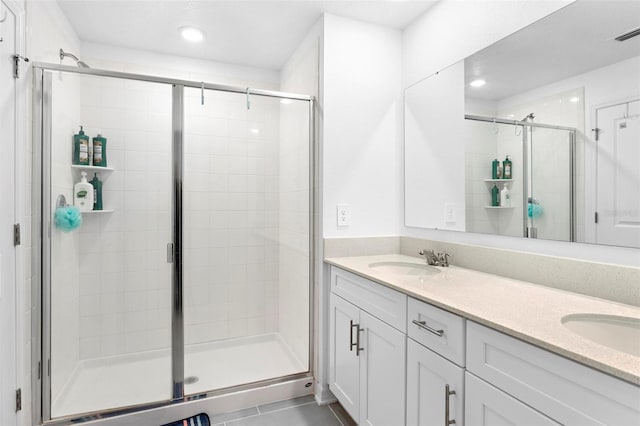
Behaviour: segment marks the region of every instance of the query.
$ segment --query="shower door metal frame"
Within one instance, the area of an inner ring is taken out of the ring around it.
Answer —
[[[32,419],[40,423],[50,425],[70,425],[85,421],[107,418],[154,408],[164,407],[177,403],[226,394],[304,378],[313,379],[313,357],[315,348],[314,323],[315,319],[314,304],[316,240],[319,236],[316,229],[316,183],[319,159],[315,127],[315,101],[314,96],[144,75],[35,62],[33,66],[33,168],[32,263],[34,271],[32,285],[32,394],[33,400]],[[51,244],[51,228],[50,217],[51,196],[52,76],[55,71],[172,85],[172,208],[173,238],[171,242],[172,278],[171,344],[172,386],[170,399],[166,400],[72,415],[57,419],[51,420]],[[309,353],[307,371],[280,377],[189,395],[184,394],[184,328],[182,250],[183,224],[183,191],[184,91],[186,87],[251,95],[304,101],[308,101],[309,197],[309,289]]]
[[[522,126],[523,150],[523,238],[537,238],[537,236],[531,236],[528,227],[528,197],[529,193],[528,189],[529,179],[528,154],[531,143],[531,139],[528,134],[528,130],[535,128],[540,128],[565,131],[569,132],[569,150],[570,154],[569,171],[570,202],[569,211],[570,220],[569,223],[569,242],[575,242],[577,233],[577,214],[575,193],[576,189],[576,179],[575,175],[576,167],[575,161],[576,149],[576,129],[571,127],[530,122],[526,121],[514,120],[476,115],[465,114],[465,120],[479,121],[497,124],[504,124],[518,126]]]

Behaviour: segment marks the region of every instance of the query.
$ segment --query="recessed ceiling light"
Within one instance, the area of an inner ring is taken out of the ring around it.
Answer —
[[[254,134],[259,134],[260,132],[261,131],[257,128],[254,128],[250,129],[250,132]]]
[[[203,40],[204,36],[203,32],[197,28],[191,27],[181,27],[179,30],[183,38],[188,41],[193,42],[199,42]]]
[[[568,101],[575,103],[577,103],[579,100],[579,98],[577,97],[573,97]]]
[[[475,79],[477,80],[473,80],[470,84],[470,86],[475,87],[480,87],[485,85],[486,83],[486,81],[482,79]]]

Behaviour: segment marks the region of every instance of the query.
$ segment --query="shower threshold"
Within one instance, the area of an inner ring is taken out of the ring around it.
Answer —
[[[169,349],[163,349],[80,361],[52,405],[52,418],[166,400],[170,399],[171,383],[171,365]],[[278,332],[253,336],[185,346],[185,379],[185,394],[190,395],[303,372],[308,370],[296,357]]]

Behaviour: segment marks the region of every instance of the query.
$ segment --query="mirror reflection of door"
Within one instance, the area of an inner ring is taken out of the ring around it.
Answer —
[[[640,162],[640,100],[631,101],[596,109],[597,147],[597,206],[596,233],[597,243],[635,247],[640,247],[640,170],[638,166]]]

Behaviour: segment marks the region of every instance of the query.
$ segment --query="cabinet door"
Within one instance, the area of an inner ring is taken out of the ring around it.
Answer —
[[[330,367],[329,387],[339,401],[352,418],[357,420],[359,416],[360,400],[360,389],[359,384],[360,380],[359,359],[362,355],[361,351],[358,357],[355,348],[351,343],[355,343],[359,327],[359,309],[331,292],[330,299]]]
[[[387,426],[400,426],[405,424],[405,371],[406,335],[385,323],[361,310],[360,316],[362,332],[360,346],[365,350],[360,352],[360,417],[359,425]]]
[[[450,421],[455,420],[456,425],[463,425],[464,374],[464,369],[458,366],[409,338],[407,344],[407,426],[422,426],[443,425]],[[446,405],[449,405],[448,419],[446,419]],[[455,394],[447,393],[447,389]]]
[[[465,400],[465,416],[466,426],[536,426],[555,425],[559,424],[507,394],[469,373],[465,373],[465,383],[466,387]]]

